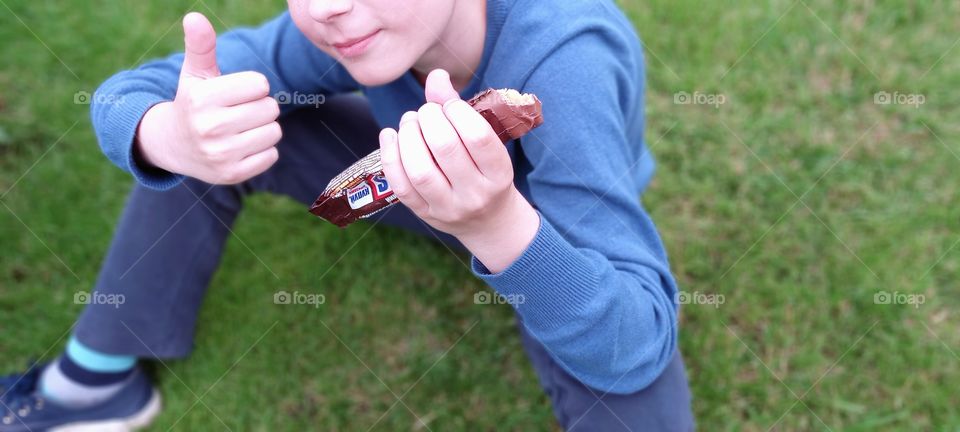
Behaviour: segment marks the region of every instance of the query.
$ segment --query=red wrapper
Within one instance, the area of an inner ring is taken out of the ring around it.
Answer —
[[[344,227],[360,219],[368,217],[398,202],[383,173],[379,148],[358,161],[332,179],[310,208],[310,212],[340,227]],[[496,90],[488,89],[475,96],[467,102],[486,119],[503,143],[519,138],[543,123],[541,102],[533,94],[521,94],[515,90],[505,89]]]

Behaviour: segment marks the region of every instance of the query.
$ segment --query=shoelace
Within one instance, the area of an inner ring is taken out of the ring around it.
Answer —
[[[46,365],[31,362],[32,366],[23,374],[13,374],[0,378],[0,387],[2,391],[0,410],[4,415],[0,420],[5,424],[11,424],[16,416],[25,417],[34,409],[42,409],[44,403],[42,398],[37,395],[37,386],[41,372],[45,369]]]

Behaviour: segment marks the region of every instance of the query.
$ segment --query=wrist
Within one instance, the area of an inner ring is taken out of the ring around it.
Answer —
[[[501,214],[496,215],[482,230],[475,233],[458,236],[458,240],[491,272],[498,273],[504,270],[517,260],[532,242],[540,228],[540,216],[527,200],[514,188]]]
[[[169,127],[172,116],[172,102],[163,102],[155,105],[146,111],[137,128],[132,151],[136,160],[144,164],[142,168],[158,168],[170,171],[163,157],[164,152],[159,148],[164,141],[164,137],[170,139]]]

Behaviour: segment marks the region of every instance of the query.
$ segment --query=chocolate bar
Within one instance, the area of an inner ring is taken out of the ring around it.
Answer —
[[[342,228],[360,219],[368,217],[398,202],[383,173],[379,148],[361,159],[333,178],[309,209],[311,213]],[[523,94],[513,89],[487,89],[467,101],[490,125],[503,143],[519,138],[543,123],[542,106],[538,98],[532,94]]]
[[[522,94],[515,90],[509,89],[494,90],[489,89],[480,93],[467,102],[486,119],[504,144],[511,140],[520,138],[531,130],[543,124],[543,119],[541,103],[534,94]]]

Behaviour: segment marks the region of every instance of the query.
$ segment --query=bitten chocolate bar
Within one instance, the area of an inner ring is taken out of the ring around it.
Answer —
[[[325,189],[310,207],[310,212],[340,227],[344,227],[360,219],[368,217],[398,202],[383,173],[379,148],[349,167],[330,181]],[[511,89],[487,89],[467,101],[488,122],[503,143],[519,138],[543,123],[542,106],[538,98],[532,94],[523,94]]]

